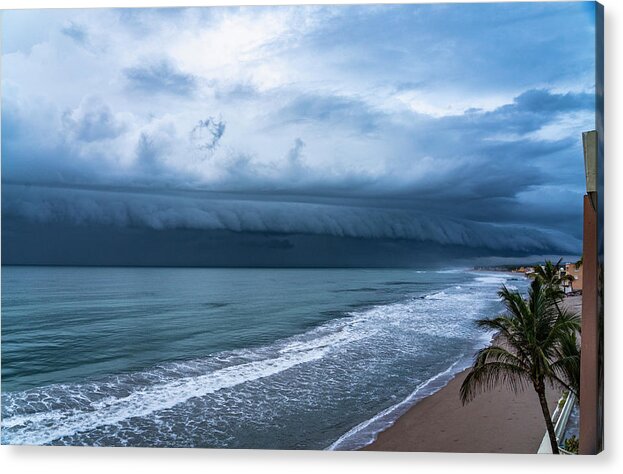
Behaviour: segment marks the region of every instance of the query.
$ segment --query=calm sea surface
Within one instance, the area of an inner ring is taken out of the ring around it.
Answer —
[[[525,291],[528,282],[510,274],[456,270],[440,271],[336,269],[222,269],[15,267],[2,267],[2,444],[24,444],[319,449],[351,449],[363,446],[419,399],[442,387],[453,374],[468,365],[475,351],[491,338],[474,327],[474,319],[491,316],[502,310],[495,293],[502,283]]]

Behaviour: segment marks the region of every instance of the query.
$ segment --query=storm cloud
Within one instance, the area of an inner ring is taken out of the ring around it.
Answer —
[[[235,266],[253,259],[253,249],[268,248],[263,264],[328,264],[352,248],[345,264],[416,265],[425,255],[428,260],[580,253],[581,247],[581,206],[584,182],[580,132],[595,127],[594,6],[581,3],[507,5],[288,7],[222,8],[159,10],[72,10],[50,13],[15,11],[3,15],[2,186],[3,261],[62,262],[60,250],[46,258],[46,235],[61,245],[63,233],[82,242],[70,261],[81,263],[107,240],[127,249],[160,242],[139,264],[159,264],[163,241],[192,236],[194,254],[205,264],[228,264],[212,257],[216,243],[238,249],[227,253]],[[109,247],[110,264],[123,264]],[[178,263],[193,262],[190,253]]]
[[[193,76],[180,71],[166,59],[162,59],[145,66],[136,66],[125,69],[124,72],[125,76],[129,82],[129,86],[133,89],[148,93],[165,93],[179,95],[189,95],[195,90],[195,80]]]
[[[88,226],[104,225],[119,227],[148,227],[155,230],[173,229],[222,230],[237,232],[325,235],[349,238],[430,241],[439,244],[536,253],[556,248],[569,253],[577,248],[579,241],[566,239],[562,233],[523,226],[503,226],[455,219],[403,209],[394,209],[340,204],[339,200],[332,200],[325,203],[256,199],[250,201],[248,196],[229,197],[204,195],[199,197],[167,194],[137,193],[31,187],[7,185],[3,214],[8,218],[20,218],[40,224],[58,224]]]

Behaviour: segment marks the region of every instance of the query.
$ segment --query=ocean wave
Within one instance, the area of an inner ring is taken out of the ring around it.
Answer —
[[[431,294],[427,294],[422,297],[423,299],[432,300],[443,300],[447,298],[448,294],[444,291],[440,291]]]
[[[330,348],[328,340],[325,346],[316,344],[316,347],[303,347],[298,350],[291,348],[279,357],[246,363],[225,368],[205,375],[168,380],[149,387],[143,387],[122,398],[111,397],[87,404],[91,410],[75,410],[69,409],[63,412],[53,411],[5,418],[3,422],[4,428],[14,428],[2,434],[6,442],[13,444],[45,444],[59,438],[94,429],[103,425],[112,425],[131,418],[144,416],[173,407],[194,397],[201,397],[225,388],[230,388],[243,383],[271,376],[300,364],[306,363],[322,358]],[[36,426],[36,430],[31,429]]]
[[[343,395],[339,390],[339,382],[353,366],[369,359],[370,363],[410,350],[409,360],[435,351],[421,341],[462,340],[471,339],[472,347],[484,343],[483,335],[470,326],[472,320],[480,316],[497,281],[477,279],[486,277],[477,276],[474,282],[445,288],[417,298],[355,310],[324,323],[304,333],[274,342],[266,346],[217,353],[201,359],[172,362],[134,373],[118,374],[81,383],[51,385],[19,392],[2,393],[2,442],[9,444],[53,444],[64,438],[70,438],[68,445],[79,435],[108,427],[113,431],[121,424],[131,424],[140,419],[166,413],[194,399],[202,399],[218,392],[239,392],[248,384],[251,395],[259,382],[281,378],[289,371],[299,371],[306,367],[317,366],[313,373],[324,374],[325,380],[310,376],[293,378],[290,384],[301,384],[296,391],[309,393],[308,400],[314,401],[313,388],[325,383],[324,392],[338,398]],[[414,391],[402,401],[349,430],[336,449],[342,449],[354,440],[368,440],[394,420],[403,409],[447,382],[447,378],[460,368],[460,361],[417,385]],[[279,410],[280,406],[271,406],[271,410]],[[386,373],[380,367],[377,374]]]
[[[339,450],[352,450],[359,449],[370,444],[376,440],[378,434],[393,425],[399,417],[407,411],[419,401],[426,397],[431,395],[443,387],[451,380],[454,375],[467,367],[469,363],[462,354],[458,360],[451,365],[445,370],[435,375],[416,387],[407,397],[398,403],[389,407],[367,420],[359,424],[347,432],[326,448],[326,450],[334,451]]]

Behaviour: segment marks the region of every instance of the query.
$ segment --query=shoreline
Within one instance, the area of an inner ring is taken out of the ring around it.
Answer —
[[[545,426],[537,397],[529,388],[516,395],[506,388],[501,387],[481,394],[472,402],[464,406],[460,402],[458,393],[461,384],[470,369],[465,369],[448,382],[443,388],[415,404],[390,427],[378,434],[376,440],[361,449],[367,451],[484,453],[536,454],[545,432]],[[552,413],[560,396],[560,391],[548,386],[547,398]]]
[[[541,410],[536,393],[528,387],[523,391],[515,394],[504,385],[480,394],[471,402],[463,406],[459,397],[459,389],[470,368],[466,368],[456,374],[440,389],[418,401],[399,417],[387,428],[377,434],[374,441],[360,449],[366,451],[435,452],[534,454],[538,450],[546,429]],[[561,389],[548,386],[547,391],[548,403],[552,414],[561,395]],[[581,309],[581,297],[569,297],[565,304],[575,310]],[[495,336],[490,343],[495,342]]]
[[[416,387],[414,391],[401,401],[381,411],[371,418],[357,425],[343,435],[324,450],[337,451],[360,450],[374,443],[379,434],[392,427],[396,421],[417,404],[421,401],[435,394],[444,387],[459,374],[465,370],[466,361],[463,359],[459,359],[446,369]],[[420,391],[425,391],[431,387],[433,389],[427,394],[420,395]],[[362,432],[365,437],[370,439],[366,442],[362,441],[361,436]],[[453,372],[456,366],[462,367],[457,372]]]

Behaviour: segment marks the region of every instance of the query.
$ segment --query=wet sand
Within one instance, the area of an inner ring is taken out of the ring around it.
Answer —
[[[420,401],[395,422],[395,424],[380,434],[374,442],[363,450],[389,451],[447,452],[482,453],[536,453],[545,433],[545,425],[537,395],[531,388],[517,394],[501,386],[494,390],[480,394],[471,402],[463,406],[459,397],[459,389],[469,369],[460,373],[443,388],[434,394]],[[547,398],[552,413],[561,394],[561,390],[548,386]],[[581,297],[572,297],[567,299],[566,304],[577,311],[581,302]]]

